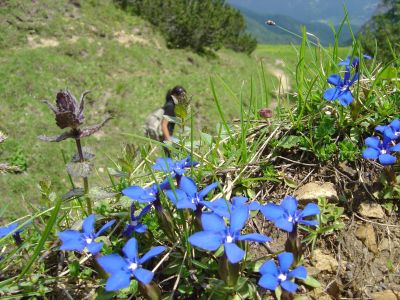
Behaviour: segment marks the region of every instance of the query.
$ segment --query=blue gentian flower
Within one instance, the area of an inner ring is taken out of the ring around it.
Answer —
[[[158,246],[151,249],[139,259],[137,241],[135,238],[131,238],[125,245],[122,250],[124,254],[124,258],[117,254],[112,254],[100,257],[97,260],[100,265],[106,272],[110,273],[110,277],[108,279],[105,287],[106,291],[113,291],[128,287],[130,284],[131,276],[135,277],[139,281],[144,284],[148,284],[153,280],[154,273],[140,266],[152,257],[156,256],[165,251],[165,246]]]
[[[285,252],[278,255],[279,266],[278,268],[273,260],[267,261],[261,266],[259,272],[263,275],[257,283],[264,288],[275,291],[278,286],[280,286],[285,290],[293,294],[297,289],[298,285],[292,281],[293,278],[306,279],[307,275],[307,271],[305,267],[299,266],[291,271],[288,271],[294,260],[293,254],[289,252]]]
[[[127,237],[131,237],[131,236],[134,232],[143,233],[147,230],[147,225],[141,223],[140,220],[151,208],[151,205],[148,205],[142,209],[138,216],[133,215],[135,211],[134,207],[133,203],[131,207],[130,217],[130,221],[128,225],[127,224],[123,232],[123,234]]]
[[[400,119],[395,119],[397,120],[393,120],[389,125],[379,125],[375,127],[375,130],[380,132],[389,138],[393,140],[398,140],[396,139],[400,138]]]
[[[272,240],[269,237],[255,233],[243,235],[240,235],[240,232],[244,227],[249,215],[248,207],[243,205],[232,211],[230,218],[229,226],[226,226],[223,218],[213,213],[203,213],[201,217],[202,225],[204,231],[194,233],[194,234],[189,237],[189,242],[193,245],[202,249],[210,251],[215,251],[223,244],[228,261],[234,264],[239,262],[243,259],[245,252],[236,243],[236,241],[241,241],[245,240],[264,243]]]
[[[350,64],[353,68],[357,68],[359,64],[359,58],[355,56],[351,62],[351,56],[349,56],[344,60],[342,61],[337,65],[342,66],[350,66]],[[367,60],[371,60],[372,58],[371,56],[364,54],[363,53],[363,58]]]
[[[310,226],[314,226],[318,224],[318,220],[307,220],[303,218],[307,217],[312,216],[319,214],[321,212],[317,204],[311,203],[307,204],[302,211],[297,209],[298,205],[297,201],[294,197],[290,196],[286,196],[282,201],[280,205],[272,204],[268,204],[262,207],[261,211],[266,218],[271,221],[279,228],[288,232],[292,232],[294,228],[294,225],[298,223],[303,224]]]
[[[21,245],[22,243],[22,239],[20,235],[20,234],[24,229],[24,227],[21,228],[15,231],[14,231],[19,225],[18,223],[14,223],[9,225],[8,226],[0,227],[0,238],[2,238],[6,236],[12,232],[12,236],[15,241],[15,242],[17,245]]]
[[[340,75],[334,74],[328,77],[327,81],[336,87],[327,89],[324,93],[324,99],[330,101],[338,99],[340,103],[344,106],[348,106],[353,100],[353,96],[349,88],[353,85],[353,84],[358,78],[358,72],[355,72],[352,79],[350,81],[350,67],[346,65],[343,82]]]
[[[126,188],[122,190],[122,194],[130,198],[139,202],[140,203],[147,203],[152,202],[156,200],[160,189],[161,190],[162,190],[170,188],[169,178],[166,178],[165,180],[158,185],[155,183],[151,185],[151,186],[147,188],[143,188],[139,186],[133,186]]]
[[[390,154],[390,152],[400,152],[400,143],[393,145],[392,140],[384,134],[383,141],[376,137],[369,137],[365,140],[365,144],[367,147],[362,153],[363,158],[368,159],[378,159],[381,165],[393,165],[396,161],[396,157]]]
[[[186,168],[198,165],[198,162],[193,161],[190,156],[186,158],[176,162],[174,161],[170,158],[158,158],[153,166],[153,170],[161,171],[165,173],[171,173],[175,174],[179,176],[183,175],[187,170],[184,169]]]
[[[219,198],[213,201],[203,201],[202,204],[211,210],[216,214],[222,217],[229,218],[232,211],[237,207],[243,206],[243,205],[247,206],[250,211],[256,210],[260,210],[261,206],[257,201],[254,201],[249,204],[246,203],[248,199],[246,197],[240,196],[236,196],[231,199],[232,203],[229,201],[223,198]]]
[[[59,237],[63,244],[60,246],[60,250],[73,250],[82,252],[86,248],[90,253],[94,255],[101,251],[103,244],[102,242],[95,242],[95,239],[99,236],[114,224],[115,220],[110,221],[105,224],[97,233],[94,232],[95,216],[92,214],[87,217],[83,222],[82,227],[83,232],[75,230],[66,230],[62,232],[59,232]]]
[[[183,176],[179,183],[179,187],[174,190],[168,190],[165,192],[168,198],[175,204],[178,209],[189,209],[196,210],[199,204],[203,204],[204,198],[207,194],[218,186],[217,182],[211,184],[207,186],[201,191],[197,191],[197,186],[195,182],[191,178]]]

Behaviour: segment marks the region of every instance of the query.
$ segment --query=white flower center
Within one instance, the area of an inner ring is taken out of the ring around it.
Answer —
[[[287,275],[286,275],[282,273],[281,273],[277,278],[282,281],[285,281],[287,279]]]
[[[348,85],[344,85],[341,90],[342,91],[346,91],[347,90],[349,86]]]
[[[293,222],[293,217],[291,216],[289,216],[288,219],[289,222]]]
[[[93,239],[91,238],[86,238],[86,242],[87,244],[91,244],[93,241]]]
[[[128,268],[133,271],[137,269],[138,265],[139,264],[133,263],[131,263]]]
[[[233,237],[229,235],[226,237],[226,242],[228,243],[232,243],[233,241]]]
[[[381,154],[386,154],[388,152],[384,149],[382,149],[381,152]]]
[[[131,225],[135,227],[139,224],[138,223],[135,219],[135,221],[131,221]]]

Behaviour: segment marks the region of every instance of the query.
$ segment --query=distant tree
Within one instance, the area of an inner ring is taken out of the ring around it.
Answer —
[[[362,44],[366,51],[372,54],[375,50],[375,39],[378,47],[378,55],[383,61],[388,61],[394,58],[394,56],[400,57],[400,0],[382,0],[378,10],[382,12],[372,17],[373,18],[366,24],[365,24],[362,30],[363,35]]]
[[[217,50],[223,46],[230,48],[236,51],[251,53],[255,48],[257,44],[255,38],[245,32],[246,26],[244,19],[238,10],[226,4],[224,0],[119,0],[115,0],[120,4],[123,9],[130,11],[146,19],[159,28],[165,37],[169,47],[174,48],[190,48],[197,52],[203,52],[207,50]]]

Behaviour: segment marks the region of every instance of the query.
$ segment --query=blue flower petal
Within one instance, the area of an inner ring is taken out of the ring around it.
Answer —
[[[111,220],[101,227],[101,229],[97,232],[95,236],[97,237],[99,236],[109,228],[115,223],[115,220]]]
[[[334,75],[330,75],[327,79],[327,82],[335,86],[337,86],[341,85],[342,81],[341,80],[341,76],[337,74],[332,74]]]
[[[125,256],[126,257],[131,260],[133,260],[137,259],[138,255],[138,246],[137,241],[135,238],[131,238],[124,246],[122,250]]]
[[[156,246],[158,247],[154,247],[151,249],[144,255],[139,259],[139,263],[141,264],[145,263],[145,262],[153,257],[158,255],[165,251],[166,249],[166,247],[162,246]]]
[[[239,236],[237,239],[240,240],[254,241],[255,242],[263,243],[271,241],[272,239],[266,236],[260,234],[254,233],[250,234],[248,234]]]
[[[83,238],[83,236],[81,232],[74,230],[66,230],[58,233],[58,235],[62,242],[69,240],[79,240]]]
[[[100,266],[108,273],[114,273],[119,272],[128,266],[128,265],[124,258],[117,254],[111,254],[109,255],[102,256],[97,259],[97,260]]]
[[[135,231],[139,233],[143,233],[146,232],[147,229],[147,225],[141,223],[137,223],[139,224],[135,227]]]
[[[195,204],[188,199],[187,198],[185,199],[181,199],[176,203],[176,207],[179,209],[187,209],[196,210],[197,207],[196,204]]]
[[[188,200],[187,198],[187,194],[182,190],[180,189],[177,189],[173,190],[169,190],[165,191],[165,193],[169,199],[170,199],[172,203],[176,205],[178,201],[182,199],[184,200]]]
[[[289,269],[293,262],[294,258],[293,254],[289,252],[284,252],[280,254],[279,253],[278,258],[281,272],[286,273],[287,273]]]
[[[231,212],[230,221],[230,227],[231,233],[237,232],[241,230],[244,226],[249,216],[249,211],[248,206],[238,206]]]
[[[226,217],[227,218],[230,216],[231,204],[226,200],[223,198],[219,198],[214,201],[202,201],[201,203],[205,206],[211,210],[216,214],[222,217]]]
[[[249,206],[249,210],[253,211],[260,210],[261,210],[262,206],[258,201],[254,201],[250,203]]]
[[[148,270],[141,268],[137,268],[137,269],[133,271],[133,273],[137,280],[144,284],[148,284],[152,281],[154,274],[154,273]]]
[[[293,223],[288,221],[289,220],[283,217],[284,218],[282,218],[275,220],[275,226],[283,230],[288,232],[292,232],[293,230]]]
[[[172,172],[175,164],[173,160],[170,158],[158,158],[152,168],[155,170],[160,171],[162,171],[168,173],[168,172]]]
[[[259,285],[264,288],[273,291],[275,291],[279,284],[277,277],[274,276],[270,274],[266,274],[262,276],[258,282]]]
[[[305,206],[300,215],[303,217],[311,216],[320,214],[320,209],[318,205],[313,203],[310,203]]]
[[[108,279],[105,288],[106,291],[115,291],[124,288],[128,287],[130,284],[130,273],[125,271],[121,271],[119,272],[113,273]]]
[[[188,195],[191,197],[194,197],[197,192],[197,186],[193,179],[185,176],[183,176],[180,181],[179,187]]]
[[[381,154],[383,155],[379,155],[378,160],[379,158],[379,162],[383,165],[391,165],[395,163],[396,161],[396,157],[392,155],[388,154]]]
[[[387,126],[385,125],[377,125],[374,129],[374,130],[379,132],[384,133],[384,132],[387,128]]]
[[[234,242],[230,243],[225,242],[224,245],[225,253],[227,257],[228,261],[234,264],[240,262],[243,258],[245,254],[245,251],[235,244]]]
[[[223,242],[223,237],[220,233],[208,231],[200,231],[202,232],[197,232],[190,236],[188,240],[193,245],[202,249],[204,249],[210,251],[214,251],[218,249],[221,245]]]
[[[262,266],[260,267],[259,272],[264,275],[267,274],[274,275],[275,277],[279,275],[277,267],[274,261],[273,260],[269,260],[265,262],[264,262]]]
[[[307,277],[307,271],[305,267],[303,266],[298,266],[298,267],[288,273],[288,277],[289,279],[293,278],[297,278],[304,279]]]
[[[372,148],[378,149],[380,144],[380,140],[376,137],[368,137],[365,141],[365,145]]]
[[[284,280],[286,281],[281,282],[281,285],[283,289],[291,293],[297,292],[296,291],[298,287],[298,285],[293,282],[289,280]]]
[[[137,186],[132,186],[123,190],[122,193],[126,196],[141,203],[150,202],[154,201],[156,199],[155,195],[150,195],[148,190],[141,188],[143,187]]]
[[[396,119],[394,120],[389,124],[395,131],[399,131],[400,129],[400,119]]]
[[[297,210],[297,206],[298,206],[296,198],[295,198],[291,196],[285,196],[281,203],[281,207],[291,216],[294,216]]]
[[[203,230],[206,231],[221,232],[225,231],[226,227],[223,218],[218,215],[214,213],[202,213],[201,219],[202,223]]]
[[[11,232],[12,232],[18,227],[18,223],[16,223],[6,226],[0,228],[0,238],[1,238],[7,235]]]
[[[348,106],[353,100],[353,96],[350,90],[345,90],[347,91],[342,92],[338,95],[338,99],[340,103],[344,106]]]
[[[217,187],[218,187],[218,182],[215,182],[205,187],[204,189],[199,192],[199,196],[202,198],[203,198],[209,193]]]
[[[385,136],[386,136],[390,139],[392,140],[396,140],[399,136],[397,136],[395,131],[392,127],[388,126],[387,125],[383,132]]]
[[[81,239],[70,239],[68,240],[62,242],[64,243],[60,246],[60,250],[64,250],[77,251],[82,252],[86,245],[86,243]]]
[[[271,221],[274,221],[278,219],[283,217],[284,213],[284,209],[280,206],[275,204],[266,204],[268,205],[262,206],[261,211],[265,218]]]
[[[393,146],[389,147],[389,151],[394,152],[400,152],[400,143],[397,144]]]
[[[90,244],[86,244],[86,247],[90,253],[94,255],[100,252],[103,246],[103,243],[101,242],[91,242]]]
[[[232,203],[234,206],[238,206],[245,205],[248,199],[246,197],[240,196],[236,196],[232,198]]]
[[[325,91],[323,97],[325,100],[332,101],[337,99],[340,92],[340,89],[334,88],[330,88],[326,90]]]
[[[91,214],[83,221],[82,228],[84,234],[87,235],[88,235],[94,232],[95,215],[93,214]]]
[[[362,153],[363,158],[368,159],[376,159],[378,158],[380,153],[379,150],[378,150],[374,148],[368,147]]]

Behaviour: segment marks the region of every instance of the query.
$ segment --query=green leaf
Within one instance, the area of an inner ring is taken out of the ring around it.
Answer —
[[[305,285],[315,288],[317,288],[321,287],[321,283],[316,279],[310,276],[307,276],[307,278],[303,280],[302,280]]]
[[[290,135],[284,137],[279,141],[278,146],[279,147],[286,149],[290,149],[296,147],[300,144],[302,138],[298,136]]]
[[[62,201],[65,201],[80,197],[84,195],[84,189],[80,188],[74,188],[67,193],[62,196]]]
[[[202,269],[204,269],[208,270],[210,268],[205,264],[196,260],[192,260],[193,265],[194,265]]]
[[[66,166],[67,172],[73,177],[88,177],[90,174],[93,168],[93,166],[91,163],[85,162],[78,162],[76,163],[68,163]]]
[[[292,188],[297,188],[298,185],[297,184],[294,180],[290,179],[291,178],[284,177],[284,181],[286,185]]]

